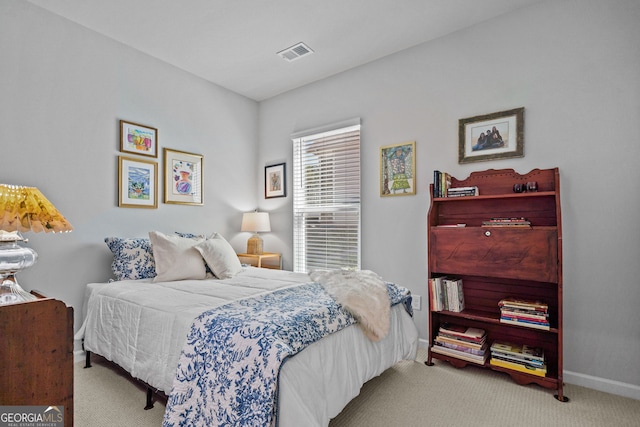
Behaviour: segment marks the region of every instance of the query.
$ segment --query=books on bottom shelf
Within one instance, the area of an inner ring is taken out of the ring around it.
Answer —
[[[450,278],[445,276],[428,279],[431,290],[431,306],[433,311],[445,311],[459,312],[463,311],[465,307],[462,279]]]
[[[431,348],[432,352],[450,356],[473,363],[483,365],[485,364],[489,354],[485,330],[447,323],[443,323],[440,328]]]
[[[547,368],[545,364],[541,367],[536,367],[529,365],[498,359],[492,356],[490,360],[490,365],[497,366],[525,373],[542,377],[545,377],[547,373]]]
[[[516,344],[500,341],[496,341],[491,344],[490,351],[491,355],[490,364],[493,365],[543,377],[546,376],[547,370],[544,355],[544,351],[542,348]]]

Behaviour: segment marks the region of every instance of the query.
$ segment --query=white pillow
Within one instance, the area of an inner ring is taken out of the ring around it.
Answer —
[[[161,282],[192,279],[198,280],[206,278],[205,264],[201,254],[193,247],[204,240],[203,238],[186,238],[175,235],[166,235],[157,231],[150,231],[149,236],[152,246],[153,255],[155,260],[157,276],[153,280],[153,282]]]
[[[216,233],[213,236],[197,244],[194,248],[200,253],[215,276],[220,279],[232,278],[242,270],[241,264],[234,250],[228,242],[220,234]]]

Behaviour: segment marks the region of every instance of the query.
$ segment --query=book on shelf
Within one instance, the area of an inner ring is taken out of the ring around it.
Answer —
[[[495,359],[509,362],[513,363],[522,364],[526,366],[530,366],[535,368],[544,367],[545,363],[544,361],[519,359],[518,357],[514,356],[506,355],[501,353],[491,352],[491,357]]]
[[[449,335],[443,333],[439,333],[437,337],[434,340],[435,342],[452,344],[456,345],[460,345],[469,348],[478,350],[482,348],[486,342],[486,338],[479,341],[469,340],[470,339],[459,338]]]
[[[477,348],[467,345],[467,343],[457,343],[440,340],[436,339],[433,345],[440,346],[470,354],[478,356],[485,356],[487,348],[487,343],[483,344],[481,347]]]
[[[548,323],[544,324],[539,322],[534,322],[520,319],[516,319],[504,317],[501,316],[500,321],[502,323],[510,324],[515,325],[532,328],[544,330],[550,330],[550,326]]]
[[[467,353],[462,351],[458,351],[453,349],[441,346],[434,345],[430,348],[432,352],[453,357],[458,359],[477,364],[481,365],[485,364],[488,357],[486,353],[483,355],[476,355]]]
[[[541,311],[548,312],[548,304],[539,301],[535,301],[525,300],[517,298],[512,297],[504,298],[498,302],[499,307],[509,307],[523,309],[528,310]]]
[[[534,347],[526,345],[521,345],[503,341],[494,341],[491,345],[490,349],[492,354],[502,355],[504,357],[511,357],[527,361],[531,360],[532,361],[544,362],[544,350],[539,347]]]
[[[507,361],[498,359],[492,357],[490,360],[490,365],[497,366],[521,372],[538,376],[545,377],[547,373],[547,368],[545,364],[541,367],[535,367]]]
[[[439,326],[439,332],[453,336],[475,341],[478,342],[486,338],[486,331],[482,329],[461,325],[453,324],[445,322]]]
[[[477,186],[471,186],[469,187],[451,187],[447,189],[446,197],[453,197],[474,196],[479,196],[479,190]]]
[[[460,312],[464,310],[465,305],[462,279],[460,279],[443,276],[429,279],[429,284],[431,289],[432,301],[432,307],[433,311],[444,311]]]

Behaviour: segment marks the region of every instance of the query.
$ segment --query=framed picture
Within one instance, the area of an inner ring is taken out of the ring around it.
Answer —
[[[170,204],[203,205],[203,156],[201,155],[164,148],[165,190],[164,202]]]
[[[158,131],[154,128],[122,120],[120,120],[120,151],[140,155],[148,156],[157,158],[158,154]]]
[[[415,185],[415,141],[406,143],[384,146],[380,148],[380,196],[391,196],[412,195],[416,194]]]
[[[459,164],[490,160],[519,157],[524,157],[524,107],[511,110],[463,119],[459,119]]]
[[[269,198],[286,197],[286,163],[282,163],[280,164],[271,165],[265,167],[265,198]]]
[[[157,163],[153,161],[142,160],[123,156],[119,156],[119,171],[118,175],[119,197],[119,207],[142,208],[157,208]]]

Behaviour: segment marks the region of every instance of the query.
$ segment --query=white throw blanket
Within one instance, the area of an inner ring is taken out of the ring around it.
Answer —
[[[354,271],[350,270],[341,270],[321,271],[317,270],[310,273],[311,280],[321,284],[332,298],[355,317],[364,333],[369,339],[375,342],[380,340],[387,335],[390,325],[390,300],[386,285],[379,275],[369,270]]]

